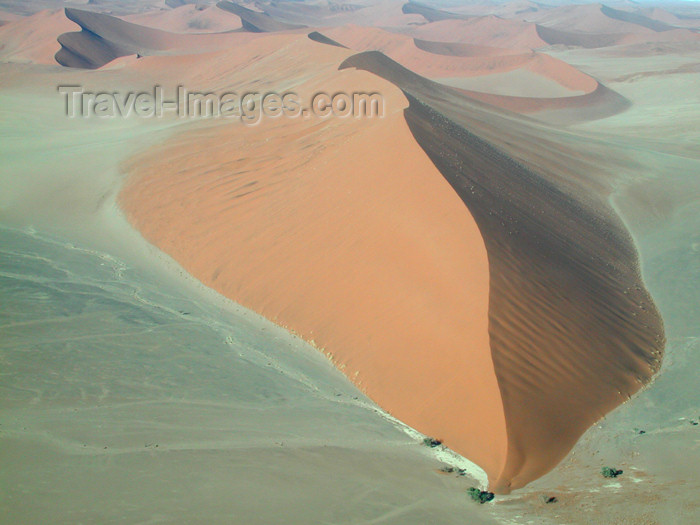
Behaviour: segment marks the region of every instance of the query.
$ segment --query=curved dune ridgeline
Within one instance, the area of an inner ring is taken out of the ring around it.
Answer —
[[[119,57],[135,54],[152,54],[175,46],[178,40],[175,34],[130,23],[109,15],[70,8],[65,8],[66,17],[80,26],[82,31],[65,33],[58,37],[58,41],[62,47],[55,55],[56,61],[63,66],[90,69],[98,68]]]
[[[374,75],[357,71],[338,72],[337,65],[353,53],[340,47],[316,43],[300,33],[284,45],[300,59],[282,64],[272,48],[256,62],[257,74],[286,81],[300,79],[295,89],[307,99],[318,90],[383,93],[387,114],[382,119],[265,119],[253,127],[238,123],[182,133],[125,167],[131,175],[119,198],[130,222],[152,243],[177,260],[189,273],[220,293],[290,329],[323,350],[343,373],[393,416],[424,433],[437,437],[490,472],[501,471],[507,445],[503,409],[488,343],[488,263],[483,238],[465,206],[413,138],[402,113],[409,104],[399,89]],[[235,49],[237,56],[263,52],[255,42]],[[204,66],[213,72],[229,61],[223,56]],[[243,68],[228,79],[240,83],[249,72]]]
[[[354,67],[372,72],[399,85],[411,102],[404,115],[415,138],[467,206],[482,232],[489,257],[490,279],[489,328],[491,350],[505,413],[508,447],[502,470],[488,472],[494,489],[503,493],[522,486],[553,468],[591,424],[633,394],[658,370],[664,344],[663,323],[640,278],[636,250],[627,230],[605,200],[583,186],[570,159],[556,159],[557,151],[524,124],[486,111],[455,90],[439,86],[408,71],[380,53],[370,52],[350,57],[340,68]],[[515,142],[523,161],[534,160],[538,168],[516,160],[506,152]]]
[[[428,22],[432,22],[453,19],[464,19],[471,18],[467,16],[449,12],[434,8],[415,2],[407,2],[402,7],[402,12],[405,14],[417,14],[423,16]]]

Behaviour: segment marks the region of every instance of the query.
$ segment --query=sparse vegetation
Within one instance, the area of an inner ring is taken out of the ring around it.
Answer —
[[[467,492],[473,500],[483,504],[490,501],[494,499],[495,496],[493,492],[483,491],[475,487],[470,487]]]
[[[441,440],[430,437],[425,437],[423,440],[423,444],[431,448],[435,448],[441,445],[442,441]]]
[[[601,469],[601,474],[606,478],[615,478],[622,474],[624,470],[621,470],[611,467],[606,466]]]

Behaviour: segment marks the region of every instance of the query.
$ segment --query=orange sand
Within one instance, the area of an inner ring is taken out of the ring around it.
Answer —
[[[325,71],[324,90],[377,90],[385,95],[388,113],[382,120],[292,120],[264,121],[254,128],[236,124],[183,134],[160,149],[134,161],[127,169],[134,174],[121,194],[121,203],[132,223],[151,241],[179,261],[187,271],[219,292],[300,334],[330,355],[336,365],[382,407],[416,429],[435,435],[495,476],[504,465],[506,446],[505,422],[489,347],[488,322],[488,264],[482,237],[464,205],[414,140],[401,113],[408,103],[398,89],[365,72],[335,72],[336,66]],[[312,52],[345,57],[350,51],[302,39],[295,43],[295,55]],[[278,67],[278,57],[257,64],[257,71]],[[312,92],[316,82],[308,82],[300,88]]]

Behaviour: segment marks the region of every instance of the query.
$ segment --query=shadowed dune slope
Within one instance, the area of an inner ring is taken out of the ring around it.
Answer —
[[[252,32],[274,32],[301,28],[307,26],[298,24],[293,24],[280,21],[263,12],[254,11],[229,1],[222,1],[217,3],[217,7],[223,10],[234,14],[240,17],[243,29]]]
[[[639,24],[620,16],[615,17],[616,10],[607,9],[601,4],[572,4],[543,10],[530,14],[525,17],[528,21],[563,31],[598,33],[649,33],[654,31],[643,24]]]
[[[546,122],[567,125],[578,122],[601,119],[623,112],[630,107],[630,103],[625,97],[601,84],[594,81],[595,85],[594,89],[582,95],[548,98],[508,96],[467,90],[463,90],[464,94],[475,100],[481,101],[490,105],[518,113],[525,114],[537,114],[537,118]]]
[[[481,46],[459,42],[446,42],[422,40],[415,38],[414,43],[417,48],[430,53],[447,56],[458,57],[474,57],[497,56],[523,53],[523,50],[516,50],[499,47],[493,47]]]
[[[313,31],[306,36],[310,39],[319,43],[330,45],[343,48],[347,47],[343,45],[334,40],[331,39],[319,32]]]
[[[658,20],[654,20],[643,15],[642,14],[619,10],[603,5],[599,8],[604,15],[615,20],[634,24],[657,32],[668,31],[674,27]]]
[[[65,8],[65,16],[83,29],[79,32],[64,33],[57,38],[62,47],[54,57],[59,64],[69,67],[95,69],[118,57],[136,54],[148,54],[169,49],[177,44],[177,36],[167,32],[130,23],[108,15],[70,8]]]
[[[625,34],[603,33],[585,33],[560,30],[540,25],[536,26],[537,33],[547,44],[554,45],[578,46],[588,48],[594,48],[612,46],[616,45],[624,38]]]
[[[615,96],[587,96],[581,99],[581,95],[591,95],[599,88],[598,81],[565,62],[545,54],[526,49],[516,50],[480,46],[456,42],[440,42],[419,40],[375,28],[340,27],[327,30],[327,36],[357,51],[380,51],[405,67],[423,76],[435,79],[483,77],[514,71],[525,71],[533,73],[538,77],[552,81],[561,87],[563,92],[573,92],[568,96],[562,97],[572,102],[573,107],[605,108],[605,112],[592,112],[584,118],[598,118],[603,115],[616,113],[624,107],[610,103]],[[479,93],[474,97],[483,98],[486,102],[520,112],[532,112],[567,107],[566,101],[555,101],[543,95],[538,98],[495,96]]]
[[[432,22],[451,19],[464,19],[469,18],[468,16],[449,12],[430,7],[416,2],[408,2],[402,6],[402,12],[405,14],[417,14],[423,16],[428,22]]]
[[[700,35],[687,29],[672,29],[661,32],[629,33],[588,33],[569,31],[564,31],[548,27],[537,25],[536,30],[541,39],[551,45],[579,46],[586,48],[597,48],[638,43],[653,42],[694,41],[700,40]]]
[[[639,389],[658,369],[664,344],[663,323],[640,278],[635,247],[626,229],[605,200],[574,180],[576,166],[561,148],[552,148],[538,130],[528,131],[528,124],[487,112],[455,90],[436,85],[401,67],[380,53],[370,52],[350,57],[341,67],[353,67],[373,72],[399,85],[411,102],[404,114],[414,136],[475,217],[486,244],[490,271],[489,331],[491,350],[503,400],[508,438],[508,449],[504,467],[499,473],[489,472],[493,489],[504,492],[522,486],[553,468],[591,424]],[[511,147],[521,148],[519,155],[535,160],[529,167],[505,152]]]
[[[499,73],[520,70],[527,71],[554,82],[575,95],[554,97],[514,96],[463,89],[463,93],[471,98],[497,107],[524,114],[540,113],[539,118],[553,123],[564,124],[602,118],[622,112],[629,107],[629,103],[624,97],[600,84],[593,78],[565,62],[546,54],[528,50],[513,50],[454,42],[426,41],[392,33],[376,28],[334,28],[327,31],[331,38],[358,51],[380,51],[411,71],[430,78],[468,77],[493,75]],[[452,56],[457,53],[466,56]]]
[[[698,36],[689,29],[675,28],[666,25],[662,31],[656,24],[651,24],[656,30],[650,29],[649,24],[641,25],[629,20],[615,19],[602,13],[600,8],[593,5],[569,6],[544,11],[524,21],[516,18],[506,19],[491,15],[460,20],[456,19],[445,19],[413,28],[409,33],[418,40],[451,43],[459,42],[488,47],[521,48],[537,49],[551,45],[579,46],[589,48],[594,48],[650,41],[696,40]]]

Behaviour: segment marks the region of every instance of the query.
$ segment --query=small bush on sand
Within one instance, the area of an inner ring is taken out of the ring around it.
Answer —
[[[615,469],[617,468],[609,467],[606,466],[601,469],[601,474],[606,478],[615,478],[622,474],[624,470]]]
[[[431,448],[433,448],[437,447],[442,444],[441,440],[430,437],[427,437],[423,439],[423,444]]]
[[[473,500],[483,504],[490,501],[494,499],[495,496],[493,492],[482,491],[479,489],[474,487],[470,487],[467,492]]]

